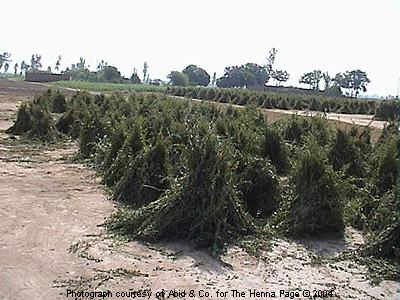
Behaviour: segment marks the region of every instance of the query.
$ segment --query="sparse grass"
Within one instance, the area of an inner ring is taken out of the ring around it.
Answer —
[[[7,73],[0,73],[0,79],[18,80],[22,80],[21,81],[25,79],[25,77],[26,76],[22,75]]]

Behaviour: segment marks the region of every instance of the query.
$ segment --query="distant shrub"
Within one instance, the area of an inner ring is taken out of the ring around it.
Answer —
[[[400,102],[398,101],[381,101],[376,110],[376,111],[375,115],[377,119],[384,120],[393,120],[399,117],[400,113]]]

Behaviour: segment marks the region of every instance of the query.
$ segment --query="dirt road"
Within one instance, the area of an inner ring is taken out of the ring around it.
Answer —
[[[298,299],[307,299],[303,296],[304,290],[332,290],[336,295],[330,299],[397,299],[397,291],[400,287],[399,283],[384,281],[378,286],[371,285],[362,266],[349,262],[343,262],[324,265],[316,264],[312,258],[317,254],[333,255],[362,243],[362,238],[357,232],[349,230],[345,241],[295,241],[273,240],[267,245],[261,258],[253,258],[236,246],[230,247],[223,259],[227,264],[222,264],[203,251],[197,250],[184,243],[176,243],[148,246],[135,242],[124,243],[108,236],[100,224],[116,209],[99,186],[99,180],[94,173],[81,164],[70,163],[70,158],[76,153],[77,147],[73,142],[46,146],[24,144],[5,135],[4,129],[11,125],[12,118],[18,104],[42,88],[25,83],[5,83],[0,81],[0,300],[38,299],[90,299],[90,292],[109,291],[113,295],[103,299],[133,299],[133,293],[143,289],[152,292],[150,299],[155,299],[155,293],[164,290],[195,291],[195,297],[170,297],[170,299],[235,299],[233,289],[246,293],[241,299],[268,299],[250,296],[251,290],[273,293],[279,298],[281,291],[286,292],[280,299],[289,299],[289,292],[300,292]],[[80,297],[79,291],[87,292],[86,297]],[[124,293],[126,297],[117,297],[117,292]]]

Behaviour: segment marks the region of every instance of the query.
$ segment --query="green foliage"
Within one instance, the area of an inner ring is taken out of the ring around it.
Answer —
[[[141,81],[137,73],[135,72],[134,71],[130,79],[131,84],[140,84],[141,82]]]
[[[175,238],[193,240],[199,245],[209,247],[217,251],[223,247],[225,243],[240,234],[247,233],[253,230],[253,226],[244,211],[233,184],[233,173],[232,166],[227,158],[231,150],[225,145],[220,145],[215,136],[207,136],[203,138],[196,136],[191,150],[185,154],[187,171],[184,176],[172,185],[170,189],[159,199],[145,206],[126,218],[117,215],[116,222],[110,223],[113,229],[129,230],[135,236],[147,240],[155,240]]]
[[[218,87],[224,88],[239,87],[249,86],[264,85],[268,78],[268,74],[266,68],[253,63],[248,63],[239,67],[237,66],[228,67],[225,69],[225,73],[223,77],[219,78],[216,83]]]
[[[167,76],[170,81],[172,85],[177,86],[188,86],[189,84],[189,77],[184,73],[176,71],[173,71]]]
[[[20,135],[25,133],[32,129],[32,120],[31,113],[29,108],[26,104],[22,104],[18,110],[17,119],[13,125],[5,131],[9,134]]]
[[[374,114],[379,101],[369,101],[344,98],[339,93],[338,98],[333,98],[321,93],[315,93],[308,95],[284,93],[262,92],[253,91],[245,89],[237,89],[225,88],[224,83],[228,86],[244,86],[235,82],[242,80],[231,78],[225,80],[224,77],[218,80],[220,86],[224,88],[182,87],[168,87],[166,92],[173,95],[212,101],[242,105],[254,105],[260,107],[271,109],[289,109],[310,110],[328,112],[348,113],[355,114],[359,113]],[[248,85],[256,84],[256,81],[246,77],[249,81]],[[236,76],[246,76],[242,74]]]
[[[96,143],[106,134],[105,130],[100,117],[98,114],[93,114],[88,117],[84,122],[80,132],[79,147],[82,158],[89,158],[94,152]]]
[[[397,150],[397,145],[396,140],[392,139],[387,146],[384,154],[380,161],[378,169],[377,186],[380,193],[382,194],[394,187],[398,179],[398,173]]]
[[[53,94],[51,100],[51,112],[56,113],[62,113],[66,111],[66,103],[65,96],[61,93],[58,91],[54,93]]]
[[[261,145],[261,152],[262,156],[267,158],[271,160],[272,164],[276,167],[277,171],[282,174],[286,173],[289,169],[289,159],[287,151],[285,144],[279,135],[276,131],[266,127],[265,131],[264,138]]]
[[[361,253],[367,256],[371,256],[391,260],[398,264],[400,263],[400,221],[396,220],[393,225],[385,229],[377,235],[369,242],[362,248]]]
[[[122,79],[121,74],[116,67],[110,66],[105,66],[100,72],[101,81],[113,83],[121,83]]]
[[[311,89],[318,91],[319,89],[319,84],[321,80],[323,77],[322,72],[319,70],[314,70],[314,71],[306,73],[300,78],[299,82],[302,83],[309,85]]]
[[[184,238],[219,251],[229,241],[246,233],[256,231],[266,224],[265,230],[270,228],[270,220],[278,220],[276,229],[299,235],[317,236],[334,233],[342,233],[345,222],[367,232],[375,238],[387,227],[394,227],[398,205],[393,196],[394,171],[396,163],[396,126],[392,125],[385,129],[378,143],[372,145],[369,130],[334,131],[323,117],[307,118],[296,116],[267,125],[265,116],[251,105],[291,106],[311,104],[309,98],[253,93],[247,91],[175,87],[169,86],[168,93],[189,97],[207,97],[229,102],[250,105],[242,110],[230,105],[226,108],[208,103],[178,99],[164,95],[147,93],[101,95],[78,92],[66,102],[66,111],[61,116],[48,113],[56,94],[50,91],[37,96],[30,104],[22,106],[14,128],[22,128],[24,136],[47,139],[58,136],[52,120],[57,118],[56,129],[72,138],[79,138],[80,154],[98,170],[115,200],[127,205],[127,209],[118,213],[108,226],[138,238],[153,240]],[[346,99],[347,110],[361,109],[361,104]],[[329,101],[324,101],[320,106],[331,109]],[[276,176],[277,171],[281,174],[288,174],[289,179]]]
[[[327,164],[324,158],[324,154],[315,141],[309,141],[306,147],[300,155],[298,160],[295,165],[292,180],[294,190],[293,197],[289,210],[289,229],[292,234],[303,236],[322,236],[326,234],[342,236],[344,230],[343,211],[343,201],[337,177],[333,171]]]
[[[51,83],[54,86],[59,87],[63,87],[81,90],[103,92],[134,92],[132,91],[141,92],[165,92],[165,87],[146,84],[133,84],[111,83],[94,82],[78,81],[60,81]]]
[[[280,184],[274,168],[269,162],[264,159],[253,157],[246,157],[240,161],[239,167],[237,173],[239,182],[238,187],[244,201],[247,209],[253,217],[259,217],[263,218],[271,216],[277,209],[279,204],[280,190]]]
[[[55,139],[57,134],[55,128],[53,119],[49,112],[49,102],[51,101],[52,93],[50,90],[42,94],[36,95],[33,102],[28,105],[22,104],[18,111],[17,119],[14,125],[9,128],[6,132],[11,134],[22,135],[32,139],[36,139],[44,141],[50,141]]]
[[[47,141],[55,140],[56,134],[54,123],[52,117],[46,107],[37,106],[33,106],[31,111],[32,121],[32,128],[27,132],[27,136],[32,139],[37,139]]]
[[[366,145],[359,139],[357,144],[357,137],[343,131],[339,129],[337,132],[336,138],[330,150],[329,155],[329,159],[335,171],[342,170],[348,175],[361,177],[367,175],[365,172],[365,160],[366,158],[363,152],[369,149],[365,149]],[[368,144],[368,137],[366,142]],[[355,132],[355,135],[359,134]]]
[[[138,207],[152,202],[158,199],[161,195],[169,186],[168,175],[167,152],[165,141],[160,141],[155,144],[155,146],[140,153],[132,160],[129,163],[122,176],[116,184],[114,196],[116,200]]]
[[[204,69],[200,68],[195,65],[189,65],[181,72],[187,75],[189,82],[190,85],[199,86],[207,86],[210,82],[210,76]]]
[[[124,173],[130,165],[130,162],[135,159],[137,155],[144,147],[144,143],[142,135],[142,131],[139,125],[135,124],[130,130],[125,139],[123,144],[120,145],[121,141],[117,138],[113,138],[111,146],[108,151],[107,156],[109,156],[105,166],[103,166],[104,178],[103,182],[110,187],[112,187],[120,180]],[[118,198],[124,197],[126,196],[121,194]],[[122,187],[120,183],[120,185],[120,190]],[[136,172],[133,169],[132,172]],[[130,197],[128,195],[125,197]]]
[[[390,101],[384,100],[386,101],[381,101],[378,107],[377,108],[375,116],[380,120],[394,120],[398,118],[400,114],[400,102],[398,101]]]

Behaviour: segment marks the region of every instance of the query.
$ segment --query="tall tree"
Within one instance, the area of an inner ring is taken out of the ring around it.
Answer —
[[[217,86],[222,88],[237,87],[243,87],[264,85],[268,76],[266,72],[266,68],[256,64],[252,63],[247,63],[246,65],[229,67],[225,68],[225,75],[217,80]]]
[[[79,61],[76,65],[76,68],[79,70],[85,70],[86,68],[86,60],[82,57],[80,57]]]
[[[210,80],[210,76],[204,69],[200,68],[195,65],[189,65],[181,72],[188,76],[189,82],[190,85],[199,86],[206,86],[209,84]]]
[[[102,72],[103,76],[103,81],[114,83],[120,83],[122,78],[121,75],[121,74],[117,68],[113,66],[106,66],[99,72]]]
[[[265,83],[266,85],[272,76],[273,72],[273,66],[275,61],[276,55],[278,51],[276,48],[272,48],[269,52],[269,56],[267,58],[267,62],[265,66],[264,65],[266,72],[267,75]]]
[[[272,78],[276,81],[276,85],[279,86],[283,83],[281,82],[286,82],[289,78],[290,74],[286,71],[282,70],[273,70],[271,74],[271,78]]]
[[[55,71],[59,71],[60,66],[62,57],[60,54],[57,58],[55,66]]]
[[[358,69],[356,70],[351,71],[347,71],[344,73],[337,73],[334,79],[335,85],[341,88],[346,89],[351,91],[346,93],[352,97],[354,97],[352,96],[358,97],[360,91],[366,92],[367,90],[367,84],[370,83],[370,79],[367,76],[366,72],[365,72]]]
[[[187,86],[189,83],[189,79],[187,75],[181,72],[175,71],[173,71],[167,76],[170,81],[171,84],[177,86]]]
[[[323,76],[322,77],[322,72],[319,70],[314,70],[314,71],[303,74],[298,82],[309,85],[311,89],[318,91],[319,89],[319,84]]]
[[[4,54],[0,54],[0,71],[4,64],[11,62],[10,58],[11,54],[7,52],[2,53]]]
[[[211,84],[213,87],[216,86],[217,78],[216,72],[214,72],[213,75]]]
[[[328,72],[326,72],[322,74],[325,85],[324,90],[327,91],[330,87],[332,79],[331,78]]]
[[[98,71],[103,69],[103,68],[107,66],[107,62],[106,62],[103,60],[102,60],[98,63],[97,68]]]
[[[141,82],[141,81],[137,73],[136,67],[135,69],[134,67],[132,75],[130,79],[130,82],[134,84],[140,84]]]
[[[9,66],[9,62],[8,61],[4,63],[4,69],[5,73],[7,73],[10,65]]]
[[[148,76],[148,70],[149,66],[145,60],[143,67],[143,82],[147,82]]]
[[[40,70],[42,67],[41,59],[42,59],[41,55],[36,54],[32,54],[31,61],[31,63],[30,68],[35,71]]]
[[[28,66],[24,60],[21,62],[20,71],[21,69],[20,74],[21,75],[24,73],[22,72],[26,73],[26,72],[29,68],[29,64]]]
[[[349,71],[346,72],[345,77],[349,83],[349,85],[352,90],[352,97],[353,95],[353,90],[355,93],[355,97],[357,98],[360,92],[361,91],[366,92],[368,83],[370,83],[370,79],[367,77],[367,73],[358,69],[357,70]]]

